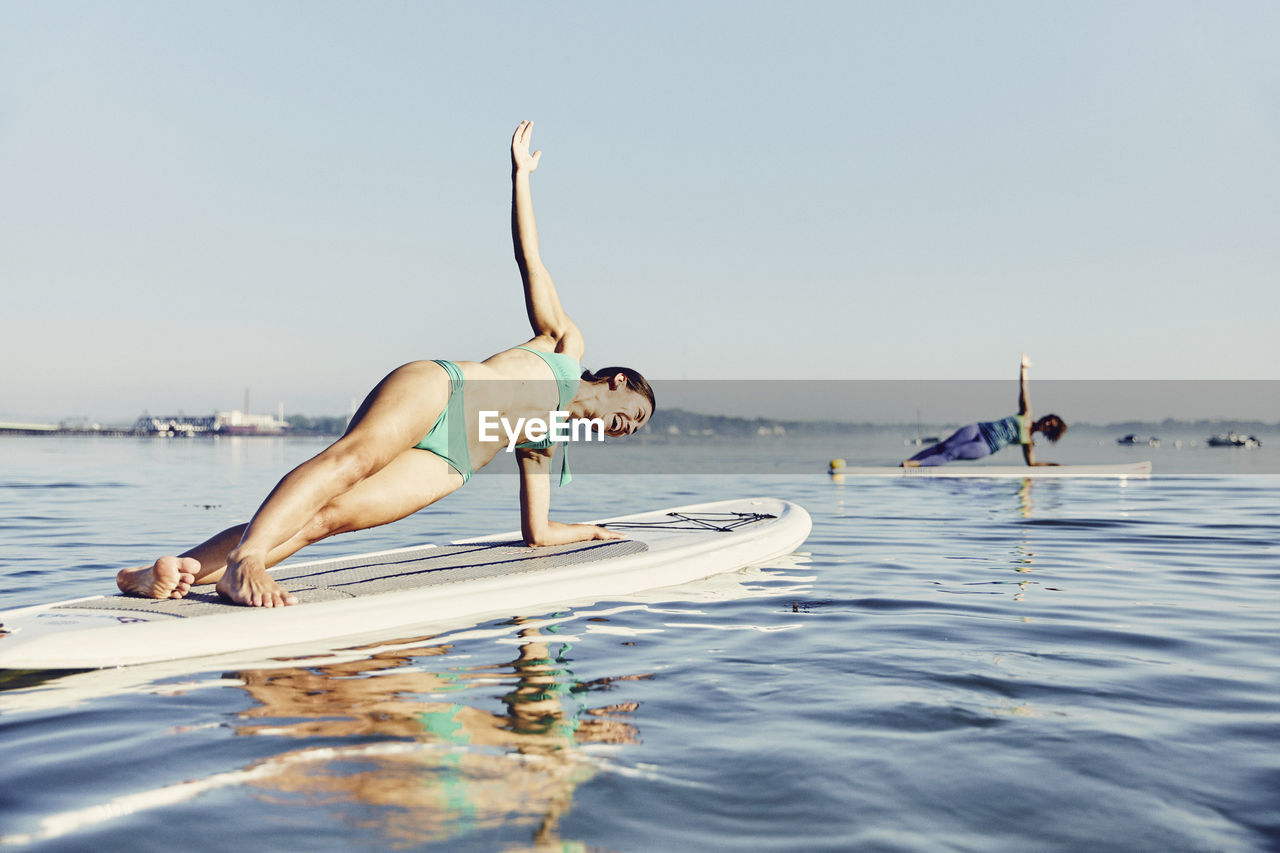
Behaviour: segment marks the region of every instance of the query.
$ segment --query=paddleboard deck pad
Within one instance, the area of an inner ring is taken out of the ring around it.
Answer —
[[[773,559],[796,549],[808,535],[812,523],[802,508],[781,500],[764,498],[717,502],[594,521],[629,538],[530,549],[511,532],[442,546],[424,546],[280,566],[270,574],[299,599],[296,605],[283,608],[249,608],[226,603],[209,587],[196,587],[182,599],[151,600],[118,594],[77,599],[0,613],[0,669],[84,669],[147,663],[363,635],[410,626],[452,626],[521,613],[558,602],[592,600],[679,584]]]
[[[635,540],[585,543],[536,549],[536,555],[520,542],[433,547],[427,546],[392,555],[330,560],[271,573],[278,583],[296,597],[301,604],[350,599],[366,595],[411,591],[433,586],[504,575],[512,575],[592,562],[646,551],[648,546]],[[181,599],[157,600],[115,595],[53,606],[55,611],[106,611],[126,613],[147,621],[236,612],[241,607],[226,602],[215,592],[193,591]]]
[[[1006,479],[1045,478],[1110,478],[1149,477],[1153,468],[1150,461],[1114,464],[1032,466],[1020,465],[970,465],[960,464],[914,467],[829,466],[828,473],[835,476],[941,479],[966,478],[997,478]]]

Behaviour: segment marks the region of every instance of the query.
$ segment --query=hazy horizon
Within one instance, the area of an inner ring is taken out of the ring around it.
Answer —
[[[699,415],[795,422],[894,425],[910,424],[955,425],[999,418],[1017,410],[1017,382],[988,380],[925,381],[921,380],[697,381],[655,382],[660,411],[678,410]],[[1212,421],[1280,424],[1280,381],[1074,381],[1051,380],[1030,384],[1031,405],[1036,414],[1058,413],[1070,423],[1102,425],[1128,423],[1158,424],[1167,420],[1187,422]],[[0,422],[57,423],[77,420],[113,425],[130,424],[144,411],[116,417],[61,415],[40,420],[0,416]],[[159,416],[183,414],[195,416],[239,408],[234,406],[214,409],[149,408],[144,413]],[[285,407],[285,416],[349,417],[350,412],[306,411]],[[279,406],[252,406],[256,413],[279,414]]]

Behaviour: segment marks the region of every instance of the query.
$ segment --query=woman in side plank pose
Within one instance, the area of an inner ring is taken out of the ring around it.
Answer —
[[[998,421],[970,424],[961,428],[939,443],[902,462],[900,467],[936,466],[958,459],[970,460],[985,457],[1011,444],[1017,444],[1021,447],[1025,462],[1030,466],[1056,465],[1056,463],[1035,461],[1032,433],[1039,432],[1055,444],[1066,431],[1067,425],[1058,415],[1048,414],[1038,420],[1033,420],[1027,389],[1027,370],[1031,363],[1024,352],[1020,368],[1019,412]]]
[[[653,391],[639,372],[614,366],[593,374],[580,368],[584,337],[561,305],[555,286],[541,259],[531,199],[530,176],[538,164],[542,151],[530,152],[531,122],[520,122],[512,139],[512,233],[533,338],[479,362],[417,361],[396,368],[368,394],[341,439],[283,477],[248,523],[226,529],[178,556],[160,557],[153,565],[121,570],[116,584],[126,593],[155,598],[181,598],[194,584],[215,583],[218,594],[237,604],[271,607],[294,604],[297,600],[273,580],[266,570],[311,543],[333,535],[390,523],[416,512],[455,491],[508,444],[505,438],[481,441],[480,414],[514,423],[526,418],[517,449],[523,538],[530,545],[565,544],[584,540],[621,538],[618,533],[593,525],[559,523],[549,520],[551,461],[557,441],[527,434],[527,420],[545,420],[552,411],[568,412],[567,420],[599,420],[606,436],[628,436],[647,422],[656,407]],[[561,485],[569,480],[568,466],[562,458]]]

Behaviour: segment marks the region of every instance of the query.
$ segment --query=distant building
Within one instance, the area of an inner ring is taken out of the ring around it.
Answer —
[[[144,414],[137,419],[132,430],[134,434],[152,436],[185,436],[189,437],[212,433],[215,416],[192,417],[184,415],[166,416],[153,416]]]
[[[235,410],[230,412],[219,412],[214,419],[214,432],[218,434],[241,435],[247,434],[258,435],[281,435],[289,429],[289,423],[270,414],[251,414]]]

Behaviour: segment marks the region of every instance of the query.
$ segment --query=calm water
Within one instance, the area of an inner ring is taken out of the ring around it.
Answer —
[[[595,516],[760,493],[787,498],[808,508],[815,527],[800,555],[673,590],[472,627],[338,660],[9,677],[0,692],[0,845],[32,850],[418,849],[433,850],[1268,850],[1280,846],[1280,552],[1280,476],[1243,473],[1266,469],[1275,446],[1231,457],[1078,444],[1077,455],[1155,459],[1157,476],[1147,481],[833,481],[821,472],[830,455],[871,463],[900,450],[872,439],[783,444],[773,472],[616,475],[584,473],[553,495],[559,517]],[[248,515],[281,473],[322,446],[306,440],[173,441],[12,438],[0,440],[0,609],[111,590],[113,570],[177,548]],[[445,502],[391,527],[322,544],[310,556],[395,547],[517,527],[514,477],[481,476]],[[760,447],[634,448],[624,451],[632,464],[692,468],[709,454],[759,454]]]

